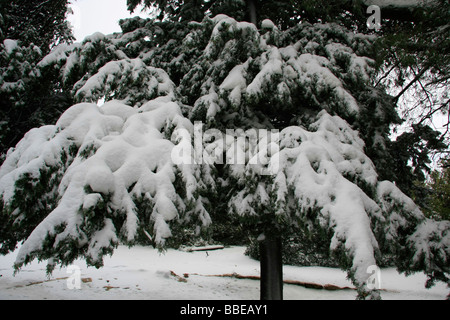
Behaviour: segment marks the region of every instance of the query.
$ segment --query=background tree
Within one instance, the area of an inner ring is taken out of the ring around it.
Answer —
[[[443,168],[442,172],[434,171],[431,176],[432,180],[429,186],[434,190],[434,195],[431,202],[432,202],[433,211],[442,219],[446,220],[450,220],[450,171],[449,160],[443,162]]]
[[[418,196],[414,195],[414,199],[421,200],[420,204],[425,214],[429,217],[439,220],[450,220],[449,202],[450,196],[449,164],[447,158],[440,161],[440,168],[433,170],[426,183],[417,183],[419,190],[424,190],[424,192]]]
[[[425,176],[431,172],[429,159],[434,158],[436,164],[440,156],[448,151],[449,139],[448,130],[450,121],[440,120],[448,118],[449,112],[448,88],[450,53],[448,33],[449,31],[450,5],[448,1],[426,1],[407,9],[397,10],[382,7],[382,14],[387,17],[383,22],[382,35],[377,42],[379,54],[377,58],[380,67],[379,76],[376,85],[388,88],[398,106],[403,122],[399,132],[406,131],[396,138],[391,147],[391,152],[396,159],[396,164],[390,166],[398,175],[397,181],[404,192],[411,194],[419,190],[413,190],[414,181],[425,182]]]
[[[50,1],[34,0],[27,1],[23,0],[8,1],[2,0],[0,3],[0,12],[3,22],[0,40],[9,39],[20,40],[20,45],[27,47],[32,43],[40,48],[44,56],[57,44],[73,40],[70,26],[66,18],[68,11],[69,0],[54,0]]]
[[[200,0],[180,1],[174,0],[170,1],[164,0],[127,0],[129,10],[133,12],[139,4],[157,9],[160,13],[159,18],[161,19],[166,18],[178,21],[201,21],[205,15],[214,16],[218,14],[226,14],[238,20],[248,21],[257,24],[266,19],[271,19],[278,27],[283,29],[294,26],[301,21],[316,22],[331,22],[344,21],[348,26],[357,24],[364,27],[366,19],[362,0],[339,0],[332,3],[321,0],[317,1],[305,0],[301,1],[295,0],[286,1],[236,0],[214,0],[210,1]]]
[[[66,15],[69,9],[67,0],[45,1],[41,0],[25,1],[7,1],[1,0],[0,5],[0,118],[0,161],[2,161],[8,149],[16,144],[28,130],[34,127],[55,122],[61,114],[72,102],[67,94],[63,93],[59,84],[54,82],[54,76],[45,77],[36,73],[36,64],[55,46],[61,43],[70,43],[73,39],[70,26],[66,19]]]

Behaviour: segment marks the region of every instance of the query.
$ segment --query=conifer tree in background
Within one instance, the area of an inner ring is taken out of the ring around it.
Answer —
[[[417,200],[421,200],[421,206],[427,217],[439,220],[450,220],[450,162],[448,158],[441,160],[439,169],[433,170],[428,181],[425,183],[416,182],[418,190],[424,190],[425,195],[419,193],[419,195],[415,194],[413,198],[417,203]]]
[[[54,82],[53,76],[46,77],[38,75],[35,68],[37,63],[55,46],[61,43],[68,43],[74,40],[70,26],[66,19],[69,0],[54,0],[50,1],[38,0],[17,0],[13,1],[1,0],[0,5],[0,141],[0,161],[3,161],[5,155],[10,147],[14,147],[27,131],[34,127],[55,122],[64,110],[72,104],[70,97],[64,94],[58,84]]]
[[[431,176],[430,188],[434,191],[431,199],[432,217],[445,220],[450,220],[450,162],[448,159],[442,161],[443,171],[434,171]]]
[[[397,105],[404,123],[401,127],[405,132],[399,135],[391,144],[390,151],[395,161],[386,166],[391,171],[398,186],[409,195],[415,194],[420,200],[423,196],[424,189],[420,190],[415,182],[425,183],[425,177],[431,173],[431,158],[435,159],[435,163],[448,152],[450,120],[448,121],[450,102],[448,95],[450,72],[450,40],[448,36],[450,28],[450,3],[445,0],[423,2],[430,5],[409,10],[401,14],[397,11],[382,10],[383,15],[394,18],[383,20],[382,36],[377,40],[377,63],[380,67],[379,76],[375,85],[389,89]],[[435,119],[448,119],[442,123]]]
[[[0,252],[7,253],[23,241],[15,266],[18,270],[35,258],[48,260],[50,272],[57,264],[68,265],[78,258],[84,258],[90,266],[102,267],[103,255],[110,254],[118,244],[153,244],[160,248],[170,247],[172,239],[180,235],[208,237],[217,217],[235,217],[262,245],[262,299],[282,299],[281,247],[283,236],[297,233],[334,258],[358,289],[358,298],[380,298],[379,291],[368,285],[368,268],[389,255],[400,273],[425,272],[430,286],[436,281],[449,282],[450,222],[428,219],[394,183],[393,170],[384,167],[394,162],[389,137],[391,125],[399,122],[395,102],[376,81],[377,36],[363,34],[360,29],[346,25],[346,16],[332,20],[292,23],[288,5],[276,13],[275,21],[260,18],[271,11],[262,10],[280,2],[268,0],[263,7],[256,1],[146,1],[146,5],[154,5],[166,19],[158,20],[135,18],[121,21],[122,33],[110,35],[95,34],[76,44],[60,44],[31,69],[38,77],[53,75],[52,80],[77,103],[66,111],[56,123],[31,130],[8,155],[0,170]],[[255,134],[259,129],[279,130],[273,141]],[[200,17],[190,5],[195,3],[205,17]],[[128,1],[130,10],[143,1]],[[305,0],[302,15],[310,18]],[[249,23],[256,16],[257,24]]]
[[[2,27],[0,39],[12,39],[19,40],[21,45],[27,47],[32,43],[41,49],[43,55],[48,54],[52,47],[60,43],[73,40],[71,28],[66,18],[68,11],[69,0],[54,0],[50,1],[34,0],[25,1],[25,0],[6,1],[2,0],[0,3],[0,13],[2,16]]]

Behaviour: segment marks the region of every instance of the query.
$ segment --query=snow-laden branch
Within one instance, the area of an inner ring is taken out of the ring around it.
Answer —
[[[42,183],[42,174],[52,175],[55,188],[46,194],[59,201],[55,207],[35,228],[23,245],[17,257],[16,268],[20,266],[43,250],[46,241],[51,241],[56,251],[64,252],[71,246],[91,264],[100,266],[105,252],[111,252],[113,247],[121,240],[130,243],[135,242],[141,228],[153,229],[156,244],[162,246],[171,233],[168,223],[182,213],[189,202],[197,203],[192,212],[201,212],[200,222],[207,226],[209,217],[193,193],[204,183],[196,181],[191,168],[174,166],[171,160],[171,151],[174,145],[162,132],[169,127],[189,129],[190,123],[183,118],[178,105],[165,96],[135,109],[115,101],[109,102],[100,108],[93,104],[78,104],[66,111],[55,126],[48,126],[30,131],[9,156],[0,170],[0,192],[3,202],[14,207],[18,200],[14,190],[15,181],[31,177],[36,180],[31,187]],[[182,172],[182,180],[186,185],[183,198],[177,193],[173,183],[178,170]],[[12,215],[16,217],[14,223],[24,215],[33,215],[25,212],[34,208],[24,208],[19,205]],[[68,263],[64,258],[56,254],[53,258],[53,263]],[[68,159],[70,149],[77,151],[69,163],[62,162],[61,158]],[[143,216],[145,210],[138,207],[138,203],[147,203],[148,217]],[[36,190],[38,199],[43,196]],[[42,203],[33,204],[39,207]]]

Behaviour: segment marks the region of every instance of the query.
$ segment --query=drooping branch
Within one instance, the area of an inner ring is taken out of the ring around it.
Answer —
[[[381,8],[391,7],[398,8],[415,8],[426,5],[424,6],[432,5],[437,3],[437,1],[433,0],[363,0],[364,3],[369,6],[370,5],[377,5]]]

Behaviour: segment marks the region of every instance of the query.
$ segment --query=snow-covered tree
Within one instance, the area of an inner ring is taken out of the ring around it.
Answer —
[[[240,21],[244,20],[253,23],[259,23],[269,17],[278,27],[283,28],[291,27],[302,21],[314,22],[325,21],[331,22],[335,20],[345,21],[350,25],[365,25],[366,18],[364,15],[363,4],[363,0],[336,0],[331,3],[325,0],[294,0],[288,1],[270,0],[197,0],[181,1],[173,0],[169,1],[165,0],[127,0],[129,10],[132,11],[140,4],[146,7],[154,9],[159,13],[158,17],[180,21],[201,21],[205,15],[214,16],[218,14],[226,14]]]
[[[60,89],[53,76],[46,77],[39,74],[36,65],[54,46],[74,40],[66,15],[69,11],[69,0],[55,0],[51,1],[39,0],[24,1],[26,0],[7,1],[1,0],[0,5],[0,142],[0,160],[3,161],[4,156],[10,147],[14,147],[27,131],[34,127],[49,123],[54,123],[65,109],[72,105],[71,97],[64,94]]]
[[[60,43],[74,40],[69,23],[66,18],[69,8],[69,0],[54,0],[50,1],[40,0],[31,0],[27,1],[23,0],[7,1],[2,0],[0,3],[0,40],[9,39],[20,40],[22,46],[27,46],[32,43],[40,48],[45,54],[49,52],[51,48]]]
[[[357,288],[359,298],[379,298],[379,292],[367,284],[370,274],[369,267],[376,265],[382,255],[391,255],[398,269],[406,273],[425,271],[431,284],[438,279],[448,283],[450,243],[450,222],[428,220],[413,202],[391,182],[380,179],[377,170],[390,158],[387,149],[389,126],[398,120],[393,103],[384,91],[374,87],[374,36],[356,33],[336,24],[303,23],[283,31],[267,18],[257,26],[225,15],[218,15],[198,22],[157,21],[136,18],[120,22],[124,32],[105,36],[97,33],[80,43],[58,46],[36,66],[42,75],[56,72],[61,85],[78,103],[67,110],[56,123],[31,130],[8,155],[0,170],[1,213],[0,218],[1,253],[10,252],[23,240],[15,265],[17,271],[34,258],[49,260],[49,271],[58,264],[67,265],[82,256],[90,265],[101,267],[104,254],[111,254],[119,242],[131,245],[148,241],[161,248],[166,246],[172,235],[190,230],[199,237],[214,223],[214,214],[237,216],[261,243],[264,263],[271,270],[263,272],[263,298],[282,298],[280,239],[288,232],[296,232],[325,243]],[[268,130],[274,135],[259,134]]]

